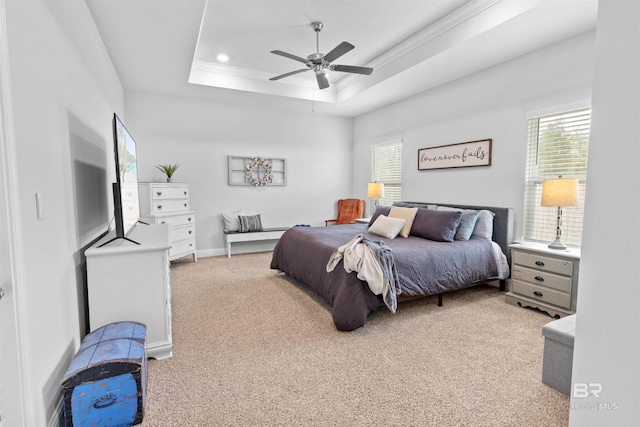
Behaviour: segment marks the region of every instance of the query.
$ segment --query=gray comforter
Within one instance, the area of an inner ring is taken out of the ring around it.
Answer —
[[[370,312],[384,304],[380,296],[374,295],[366,284],[357,278],[356,272],[346,273],[341,263],[331,272],[326,272],[326,265],[334,250],[361,232],[370,239],[383,241],[393,250],[400,287],[400,296],[421,296],[434,295],[471,286],[481,281],[508,277],[508,267],[504,256],[493,242],[485,239],[473,238],[467,241],[458,241],[451,243],[437,242],[411,236],[407,238],[386,239],[368,232],[366,223],[325,227],[294,227],[285,232],[275,247],[270,268],[282,271],[291,277],[304,283],[326,300],[332,308],[333,321],[337,329],[345,331],[354,330],[364,325]]]

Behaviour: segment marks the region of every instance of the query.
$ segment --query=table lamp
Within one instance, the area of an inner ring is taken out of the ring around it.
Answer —
[[[367,197],[374,199],[374,212],[377,208],[379,203],[379,198],[384,197],[384,184],[377,182],[372,182],[368,184]]]
[[[576,206],[578,201],[578,179],[566,179],[560,176],[556,179],[547,179],[543,181],[542,186],[541,206],[553,206],[557,207],[557,216],[556,239],[547,246],[552,249],[565,249],[568,247],[560,241],[561,233],[561,228],[562,206]]]

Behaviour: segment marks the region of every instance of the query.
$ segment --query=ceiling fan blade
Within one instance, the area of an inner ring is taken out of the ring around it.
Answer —
[[[329,87],[329,83],[327,78],[325,74],[323,73],[317,73],[316,76],[316,80],[317,78],[318,85],[321,90]]]
[[[369,75],[373,72],[373,68],[365,67],[354,66],[344,65],[334,65],[329,68],[334,71],[352,73],[367,75]]]
[[[304,58],[278,50],[272,50],[271,53],[289,58],[306,64],[311,64],[310,61]]]
[[[331,62],[335,60],[350,51],[350,50],[355,49],[353,45],[345,41],[341,43],[323,57],[327,62]]]
[[[301,69],[283,74],[275,77],[270,78],[269,80],[274,81],[293,75],[311,70],[308,68],[306,69]]]

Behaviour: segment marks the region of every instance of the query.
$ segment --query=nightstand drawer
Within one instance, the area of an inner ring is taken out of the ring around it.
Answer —
[[[519,251],[514,251],[513,256],[513,263],[539,270],[548,271],[564,275],[571,276],[573,272],[573,262],[566,260],[553,258]]]
[[[542,286],[555,289],[563,292],[570,293],[571,289],[572,281],[571,277],[561,276],[543,271],[526,268],[519,265],[514,265],[512,275],[514,279],[526,282],[528,282],[537,286]]]
[[[561,307],[566,308],[570,308],[571,304],[571,298],[570,294],[552,289],[539,286],[517,280],[512,280],[512,290],[514,293]]]

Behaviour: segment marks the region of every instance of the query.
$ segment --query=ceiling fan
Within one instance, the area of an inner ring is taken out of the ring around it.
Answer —
[[[320,53],[319,48],[319,33],[323,27],[323,22],[313,22],[311,25],[316,34],[316,53],[309,55],[306,59],[301,57],[278,50],[273,50],[271,53],[289,58],[304,63],[307,68],[296,70],[269,79],[275,81],[293,75],[311,70],[315,73],[319,88],[324,89],[329,87],[329,83],[326,74],[327,71],[333,71],[369,75],[373,72],[373,68],[356,66],[331,64],[334,61],[354,48],[354,46],[346,41],[341,43],[328,53],[324,54]]]

